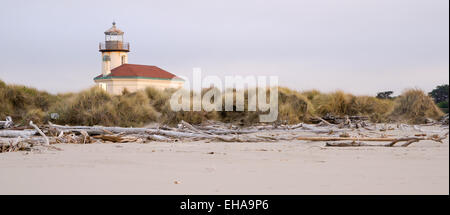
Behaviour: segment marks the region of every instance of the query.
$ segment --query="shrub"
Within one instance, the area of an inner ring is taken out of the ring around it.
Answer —
[[[353,107],[351,108],[353,113],[356,113],[356,115],[361,115],[368,116],[372,122],[388,122],[388,115],[392,112],[394,105],[394,101],[387,99],[381,99],[373,97],[367,96],[357,96],[356,98],[355,96],[351,105]]]
[[[278,120],[285,123],[289,124],[293,124],[302,122],[306,122],[310,120],[310,118],[314,116],[314,109],[309,99],[302,94],[296,91],[287,88],[281,87],[277,90],[279,91],[278,99],[279,109]],[[313,95],[319,92],[315,92],[311,91],[312,92],[311,96],[315,96]]]
[[[312,101],[316,111],[316,113],[322,116],[328,114],[332,114],[337,116],[352,115],[356,114],[352,107],[352,103],[354,103],[355,96],[351,95],[352,94],[347,94],[341,91],[336,91],[336,92],[325,94],[320,94],[315,96]]]
[[[31,116],[29,115],[33,113],[35,121],[43,121],[45,117],[45,111],[47,111],[51,104],[55,102],[57,97],[46,92],[31,88],[19,85],[8,85],[1,81],[0,82],[0,119],[3,120],[7,116],[11,116],[17,124],[26,124],[28,123],[26,118]],[[38,109],[41,110],[39,114],[36,114]],[[41,116],[41,119],[37,119],[38,116]]]
[[[170,99],[175,89],[158,90],[150,87],[142,91],[132,93],[126,90],[120,95],[111,95],[96,87],[76,93],[69,93],[53,95],[36,89],[18,85],[9,85],[0,80],[0,121],[7,116],[11,116],[16,124],[28,124],[29,119],[36,123],[46,123],[49,114],[55,112],[59,114],[59,119],[53,119],[55,123],[77,125],[131,126],[140,126],[150,122],[159,122],[172,125],[176,124],[183,120],[193,124],[199,124],[207,120],[215,120],[246,125],[258,123],[260,114],[266,114],[260,111],[248,111],[249,94],[249,89],[236,91],[229,89],[221,93],[222,107],[222,111],[184,111],[174,112],[170,107]],[[315,116],[323,116],[329,113],[336,116],[355,115],[369,116],[372,122],[403,121],[414,123],[423,123],[426,118],[439,119],[444,113],[434,104],[433,99],[420,90],[414,89],[407,90],[400,96],[393,99],[381,99],[370,96],[357,96],[340,91],[325,93],[315,90],[300,92],[283,87],[278,87],[278,99],[279,109],[277,123],[295,124],[301,122],[307,122]],[[244,93],[244,111],[236,111],[236,93]],[[225,94],[233,97],[233,111],[225,111]],[[448,110],[448,101],[439,103],[441,108]],[[201,90],[203,96],[210,88]],[[269,98],[269,92],[266,88],[265,93]],[[192,97],[194,91],[188,92]]]
[[[126,93],[125,94],[116,96],[110,95],[101,89],[96,87],[90,89],[77,94],[69,95],[62,99],[57,103],[52,111],[58,113],[60,117],[56,120],[59,123],[79,125],[98,125],[111,126],[115,125],[120,126],[140,126],[147,122],[156,121],[157,114],[153,107],[151,106],[148,98],[144,92]]]
[[[442,112],[435,104],[432,98],[425,94],[422,90],[416,89],[409,89],[402,93],[395,101],[396,102],[394,110],[390,116],[392,119],[404,121],[411,123],[422,123],[426,122],[426,118],[429,118],[437,120],[444,115]]]
[[[144,92],[138,90],[138,92],[126,94],[126,95],[114,97],[117,101],[113,100],[113,103],[116,103],[115,108],[117,122],[114,124],[121,126],[140,126],[145,123],[152,122],[157,120],[157,113],[154,108],[150,103],[149,99]]]
[[[217,112],[213,111],[208,112],[203,110],[197,111],[172,111],[170,105],[170,101],[171,91],[167,90],[161,97],[162,99],[155,98],[156,102],[160,103],[164,102],[160,109],[161,111],[161,115],[160,122],[165,124],[174,125],[178,123],[182,120],[192,124],[199,124],[207,120],[218,120]],[[196,93],[192,91],[188,92],[190,96],[190,110],[193,110],[193,95]]]
[[[171,96],[175,90],[173,89],[160,90],[152,87],[147,87],[145,90],[145,92],[147,96],[149,99],[150,103],[157,111],[161,112],[163,110],[162,109],[169,100]]]

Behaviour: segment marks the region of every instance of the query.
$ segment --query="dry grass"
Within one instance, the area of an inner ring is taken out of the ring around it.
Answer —
[[[380,123],[382,122],[386,122],[390,121],[388,115],[393,111],[394,105],[394,101],[387,99],[380,99],[375,97],[365,96],[359,96],[354,99],[352,104],[354,113],[356,113],[356,115],[360,115],[369,116],[371,121]]]
[[[173,125],[178,123],[182,120],[192,124],[199,124],[207,120],[219,120],[218,117],[217,112],[213,111],[208,112],[203,110],[197,111],[172,111],[169,100],[171,95],[169,93],[169,97],[163,97],[167,99],[163,102],[160,102],[164,104],[161,108],[161,117],[159,121],[165,124]],[[187,92],[190,96],[190,110],[193,110],[193,97],[195,93],[193,91]]]
[[[290,88],[279,87],[278,92],[279,92],[278,99],[279,109],[278,120],[284,123],[293,124],[303,122],[308,122],[315,114],[315,110],[312,104],[308,98],[299,92],[289,89]]]
[[[49,119],[49,113],[59,113],[59,118],[53,121],[62,124],[85,125],[126,126],[141,126],[150,122],[158,122],[174,125],[183,120],[193,124],[199,124],[207,120],[216,120],[246,125],[258,123],[260,114],[266,114],[259,111],[248,111],[249,89],[238,91],[229,89],[222,93],[218,99],[222,99],[222,110],[225,106],[225,94],[232,96],[234,105],[232,111],[183,111],[175,112],[171,110],[169,101],[175,90],[160,90],[153,88],[148,88],[143,91],[133,93],[125,92],[121,95],[113,96],[96,87],[77,93],[70,93],[54,95],[28,87],[16,85],[8,85],[0,80],[0,120],[11,115],[16,123],[25,123],[31,120],[37,123],[46,123]],[[354,115],[360,115],[369,116],[372,122],[402,121],[410,123],[423,123],[426,118],[437,119],[443,115],[432,99],[421,90],[413,89],[408,90],[394,100],[381,99],[371,96],[357,96],[340,91],[325,93],[315,90],[300,92],[283,87],[279,87],[278,102],[279,113],[277,123],[295,124],[301,122],[308,122],[312,117],[332,114],[337,116]],[[236,111],[236,96],[240,92],[244,95],[244,111]],[[203,95],[210,89],[203,89],[202,94]],[[189,95],[195,95],[190,90]],[[268,98],[269,91],[265,90]]]
[[[171,95],[176,91],[173,89],[160,90],[152,87],[147,87],[144,92],[145,92],[150,101],[150,103],[157,111],[161,112],[166,104],[166,102],[170,99]]]
[[[259,122],[259,115],[262,112],[256,111],[248,111],[248,101],[254,98],[249,96],[257,93],[249,93],[249,90],[242,90],[226,89],[222,96],[222,110],[218,112],[221,121],[229,123],[235,123],[243,125],[247,125]],[[237,95],[243,95],[244,101],[244,111],[235,111],[239,109],[237,109],[236,99]],[[233,104],[232,111],[226,111],[225,109],[226,103],[225,98],[227,97],[233,98]],[[250,89],[253,90],[255,89]]]
[[[395,106],[394,110],[391,114],[390,117],[395,120],[400,121],[404,121],[410,123],[424,123],[428,117],[429,118],[437,120],[444,115],[442,111],[435,105],[432,98],[427,95],[426,93],[419,89],[408,89],[401,94],[395,101]]]
[[[376,122],[384,122],[388,121],[388,115],[392,112],[394,104],[393,100],[383,99],[379,99],[375,97],[369,96],[357,96],[339,91],[334,92],[326,94],[321,93],[318,91],[307,91],[302,93],[309,98],[313,104],[315,108],[317,115],[322,116],[327,114],[331,114],[336,116],[355,115],[361,115],[370,117],[371,121]]]
[[[316,109],[316,113],[320,115],[324,115],[329,113],[331,114],[340,116],[345,115],[353,115],[354,113],[352,106],[353,101],[355,97],[351,94],[347,94],[341,91],[337,91],[332,93],[326,94],[321,94],[315,95],[312,101]]]
[[[114,125],[121,126],[140,126],[151,121],[155,121],[157,117],[157,113],[150,104],[150,101],[144,92],[128,93],[118,96],[113,96],[96,87],[94,87],[80,93],[66,96],[53,106],[51,111],[59,114],[59,118],[55,122],[63,124],[86,125],[99,125],[110,126]]]
[[[7,116],[11,116],[15,120],[16,124],[26,123],[30,120],[33,120],[39,122],[43,121],[45,117],[45,113],[53,103],[55,103],[57,99],[57,96],[49,94],[49,93],[32,88],[27,87],[19,85],[8,85],[1,81],[0,82],[0,119],[3,120]]]

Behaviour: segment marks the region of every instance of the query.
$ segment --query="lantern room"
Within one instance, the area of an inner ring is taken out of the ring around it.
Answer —
[[[99,44],[99,51],[101,52],[122,51],[129,52],[129,43],[125,42],[123,42],[123,38],[124,32],[117,28],[115,22],[112,22],[113,26],[111,28],[104,32],[105,36],[105,42]]]

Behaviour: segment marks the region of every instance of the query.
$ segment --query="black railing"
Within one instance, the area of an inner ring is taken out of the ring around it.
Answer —
[[[130,46],[128,42],[112,41],[107,41],[103,43],[100,43],[99,46],[99,50],[102,51],[128,51],[130,50]]]

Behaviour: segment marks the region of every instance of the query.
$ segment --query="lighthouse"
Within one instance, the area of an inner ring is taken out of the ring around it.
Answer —
[[[146,89],[148,87],[152,87],[157,89],[178,88],[182,87],[184,83],[184,80],[173,74],[155,66],[135,64],[128,64],[128,53],[130,50],[130,46],[128,42],[124,42],[123,38],[124,32],[117,28],[114,21],[111,28],[104,32],[105,36],[105,41],[99,44],[99,50],[101,53],[102,66],[101,70],[101,74],[94,78],[94,82],[102,89],[111,94],[117,95],[122,94],[125,90],[128,92],[133,92]]]
[[[111,28],[104,32],[105,36],[105,42],[99,44],[99,50],[102,54],[102,75],[106,76],[111,73],[111,70],[115,68],[128,62],[128,53],[130,49],[129,43],[123,41],[124,32],[117,28],[114,21]]]

